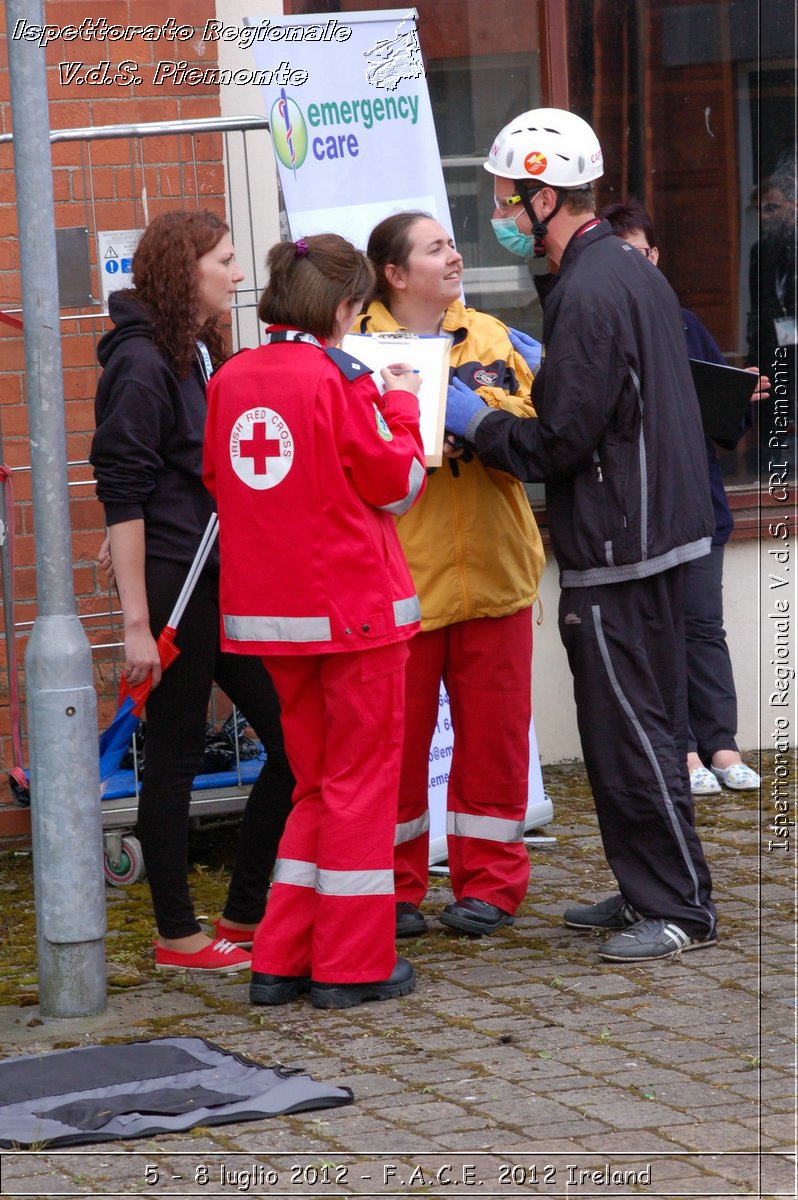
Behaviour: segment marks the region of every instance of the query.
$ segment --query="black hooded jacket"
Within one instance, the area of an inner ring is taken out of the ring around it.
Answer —
[[[144,519],[147,556],[190,564],[215,505],[202,482],[202,453],[206,411],[205,382],[199,358],[185,379],[178,378],[154,343],[152,322],[133,291],[112,293],[108,307],[114,326],[99,342],[97,353],[103,369],[95,399],[96,430],[90,454],[98,497],[104,506],[107,526],[137,519]],[[212,555],[208,566],[219,565]]]
[[[678,301],[663,275],[636,250],[615,236],[607,221],[593,221],[576,233],[567,245],[556,281],[546,295],[544,306],[544,362],[535,380],[533,395],[538,421],[519,421],[510,414],[489,409],[474,416],[467,432],[484,464],[506,470],[526,481],[545,481],[549,527],[563,587],[584,587],[644,578],[708,553],[715,525],[710,496],[704,435],[688,360],[683,321]]]

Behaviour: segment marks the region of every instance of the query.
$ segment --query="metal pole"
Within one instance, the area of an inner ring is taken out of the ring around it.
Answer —
[[[45,51],[34,43],[12,38],[17,22],[44,25],[42,0],[6,0],[14,152],[19,231],[26,377],[31,451],[38,613],[26,654],[27,711],[31,764],[31,803],[40,1005],[42,1016],[79,1017],[103,1011],[106,1006],[104,881],[99,780],[96,695],[93,687],[90,648],[75,611],[66,469],[66,445]]]

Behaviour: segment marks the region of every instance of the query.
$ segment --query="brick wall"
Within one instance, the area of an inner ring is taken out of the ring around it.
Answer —
[[[216,15],[213,0],[101,0],[59,0],[45,4],[45,21],[60,29],[104,18],[108,25],[163,27],[168,18],[193,32],[184,42],[163,35],[152,41],[137,35],[128,40],[72,40],[59,35],[46,48],[50,128],[58,129],[219,116],[219,86],[202,82],[187,86],[152,82],[159,60],[185,60],[192,66],[211,68],[217,64],[217,44],[201,42],[203,24]],[[137,228],[166,209],[199,205],[224,213],[224,175],[221,136],[213,134],[55,144],[52,149],[56,228],[88,225],[89,231]],[[93,399],[97,377],[94,345],[107,324],[101,319],[62,321],[67,456],[70,461],[86,459],[93,429]],[[69,487],[75,593],[80,614],[107,612],[111,599],[94,559],[103,535],[103,514],[90,485]],[[0,321],[0,401],[5,461],[11,468],[27,468],[29,459],[22,334]],[[11,146],[0,146],[0,313],[21,308],[16,197]],[[30,472],[14,471],[16,566],[14,577],[15,621],[32,621],[35,616],[35,549],[32,522]],[[115,708],[115,675],[109,651],[93,654],[102,725]],[[0,133],[12,130],[5,7],[0,8]],[[4,639],[0,645],[0,770],[12,763]],[[76,69],[79,76],[106,61],[114,74],[123,61],[137,64],[122,73],[141,77],[136,85],[68,80]],[[28,631],[17,633],[15,649],[24,707],[24,652]],[[85,625],[92,643],[111,641],[105,621]],[[70,481],[92,478],[87,467],[71,467]],[[100,297],[96,262],[92,262],[92,295]],[[3,776],[0,780],[0,805],[10,799]],[[81,68],[61,67],[59,63],[82,63]],[[75,317],[77,310],[62,310],[64,316]],[[93,258],[97,249],[90,235]]]

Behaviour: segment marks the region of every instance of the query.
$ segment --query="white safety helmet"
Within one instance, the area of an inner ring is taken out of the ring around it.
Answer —
[[[490,173],[515,180],[527,180],[531,183],[565,189],[579,188],[603,176],[603,158],[601,148],[594,131],[583,119],[565,110],[550,108],[539,108],[522,113],[507,124],[495,139],[484,167]]]

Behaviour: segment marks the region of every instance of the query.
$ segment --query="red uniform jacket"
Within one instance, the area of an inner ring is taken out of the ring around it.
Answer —
[[[228,652],[266,654],[305,654],[363,650],[407,639],[419,628],[420,608],[392,519],[407,510],[423,490],[426,479],[417,397],[400,390],[380,396],[366,367],[339,350],[326,350],[307,335],[272,327],[267,345],[235,355],[209,381],[203,479],[217,501],[220,523],[222,648]]]

